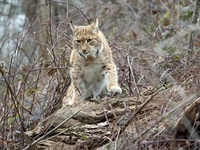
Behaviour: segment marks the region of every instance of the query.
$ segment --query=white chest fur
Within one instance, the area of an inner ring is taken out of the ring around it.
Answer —
[[[81,68],[83,72],[83,77],[85,81],[86,87],[90,92],[88,92],[92,94],[94,98],[99,95],[101,94],[102,90],[104,90],[105,89],[108,82],[108,78],[106,74],[105,75],[105,71],[103,71],[102,66],[103,65],[97,64],[92,64],[85,66]]]
[[[93,65],[89,65],[82,67],[83,74],[86,82],[89,84],[97,84],[101,82],[107,77],[103,74],[102,65],[96,64],[91,64]]]

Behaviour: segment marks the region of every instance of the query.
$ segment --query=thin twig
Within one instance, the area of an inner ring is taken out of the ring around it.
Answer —
[[[52,3],[57,3],[66,4],[76,8],[83,16],[87,21],[89,25],[90,24],[90,20],[83,12],[78,6],[72,4],[67,2],[62,2],[52,1],[45,4]]]
[[[117,145],[120,133],[120,128],[117,133],[117,136],[115,142],[115,146],[114,150],[117,150]]]

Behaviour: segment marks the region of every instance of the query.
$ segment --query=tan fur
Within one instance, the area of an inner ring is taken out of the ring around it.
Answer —
[[[118,77],[115,64],[112,57],[112,52],[104,35],[98,28],[98,19],[96,22],[90,25],[86,26],[76,26],[71,23],[71,27],[74,33],[73,42],[73,46],[74,48],[71,54],[70,61],[71,70],[70,68],[70,74],[72,81],[67,91],[67,93],[63,101],[63,106],[67,105],[71,105],[75,102],[79,100],[84,100],[90,98],[97,100],[99,99],[99,95],[103,92],[107,90],[109,92],[113,94],[117,93],[121,94],[122,91],[118,84]]]

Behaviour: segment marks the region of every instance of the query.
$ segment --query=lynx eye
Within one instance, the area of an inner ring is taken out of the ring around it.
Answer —
[[[80,44],[81,42],[81,40],[76,40],[76,43]]]
[[[87,43],[93,42],[92,41],[92,39],[87,39]]]

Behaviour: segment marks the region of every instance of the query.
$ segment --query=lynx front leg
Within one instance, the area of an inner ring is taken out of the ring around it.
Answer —
[[[72,81],[74,84],[75,93],[76,99],[83,100],[87,99],[87,98],[91,97],[91,95],[90,88],[92,87],[88,87],[88,84],[83,73],[78,71],[78,68],[77,70],[76,68],[77,72],[74,72],[72,75]]]
[[[122,93],[122,89],[119,87],[118,82],[118,77],[116,69],[116,66],[114,64],[111,64],[107,65],[108,81],[107,88],[108,92],[111,92],[113,96],[115,94],[120,94]]]

